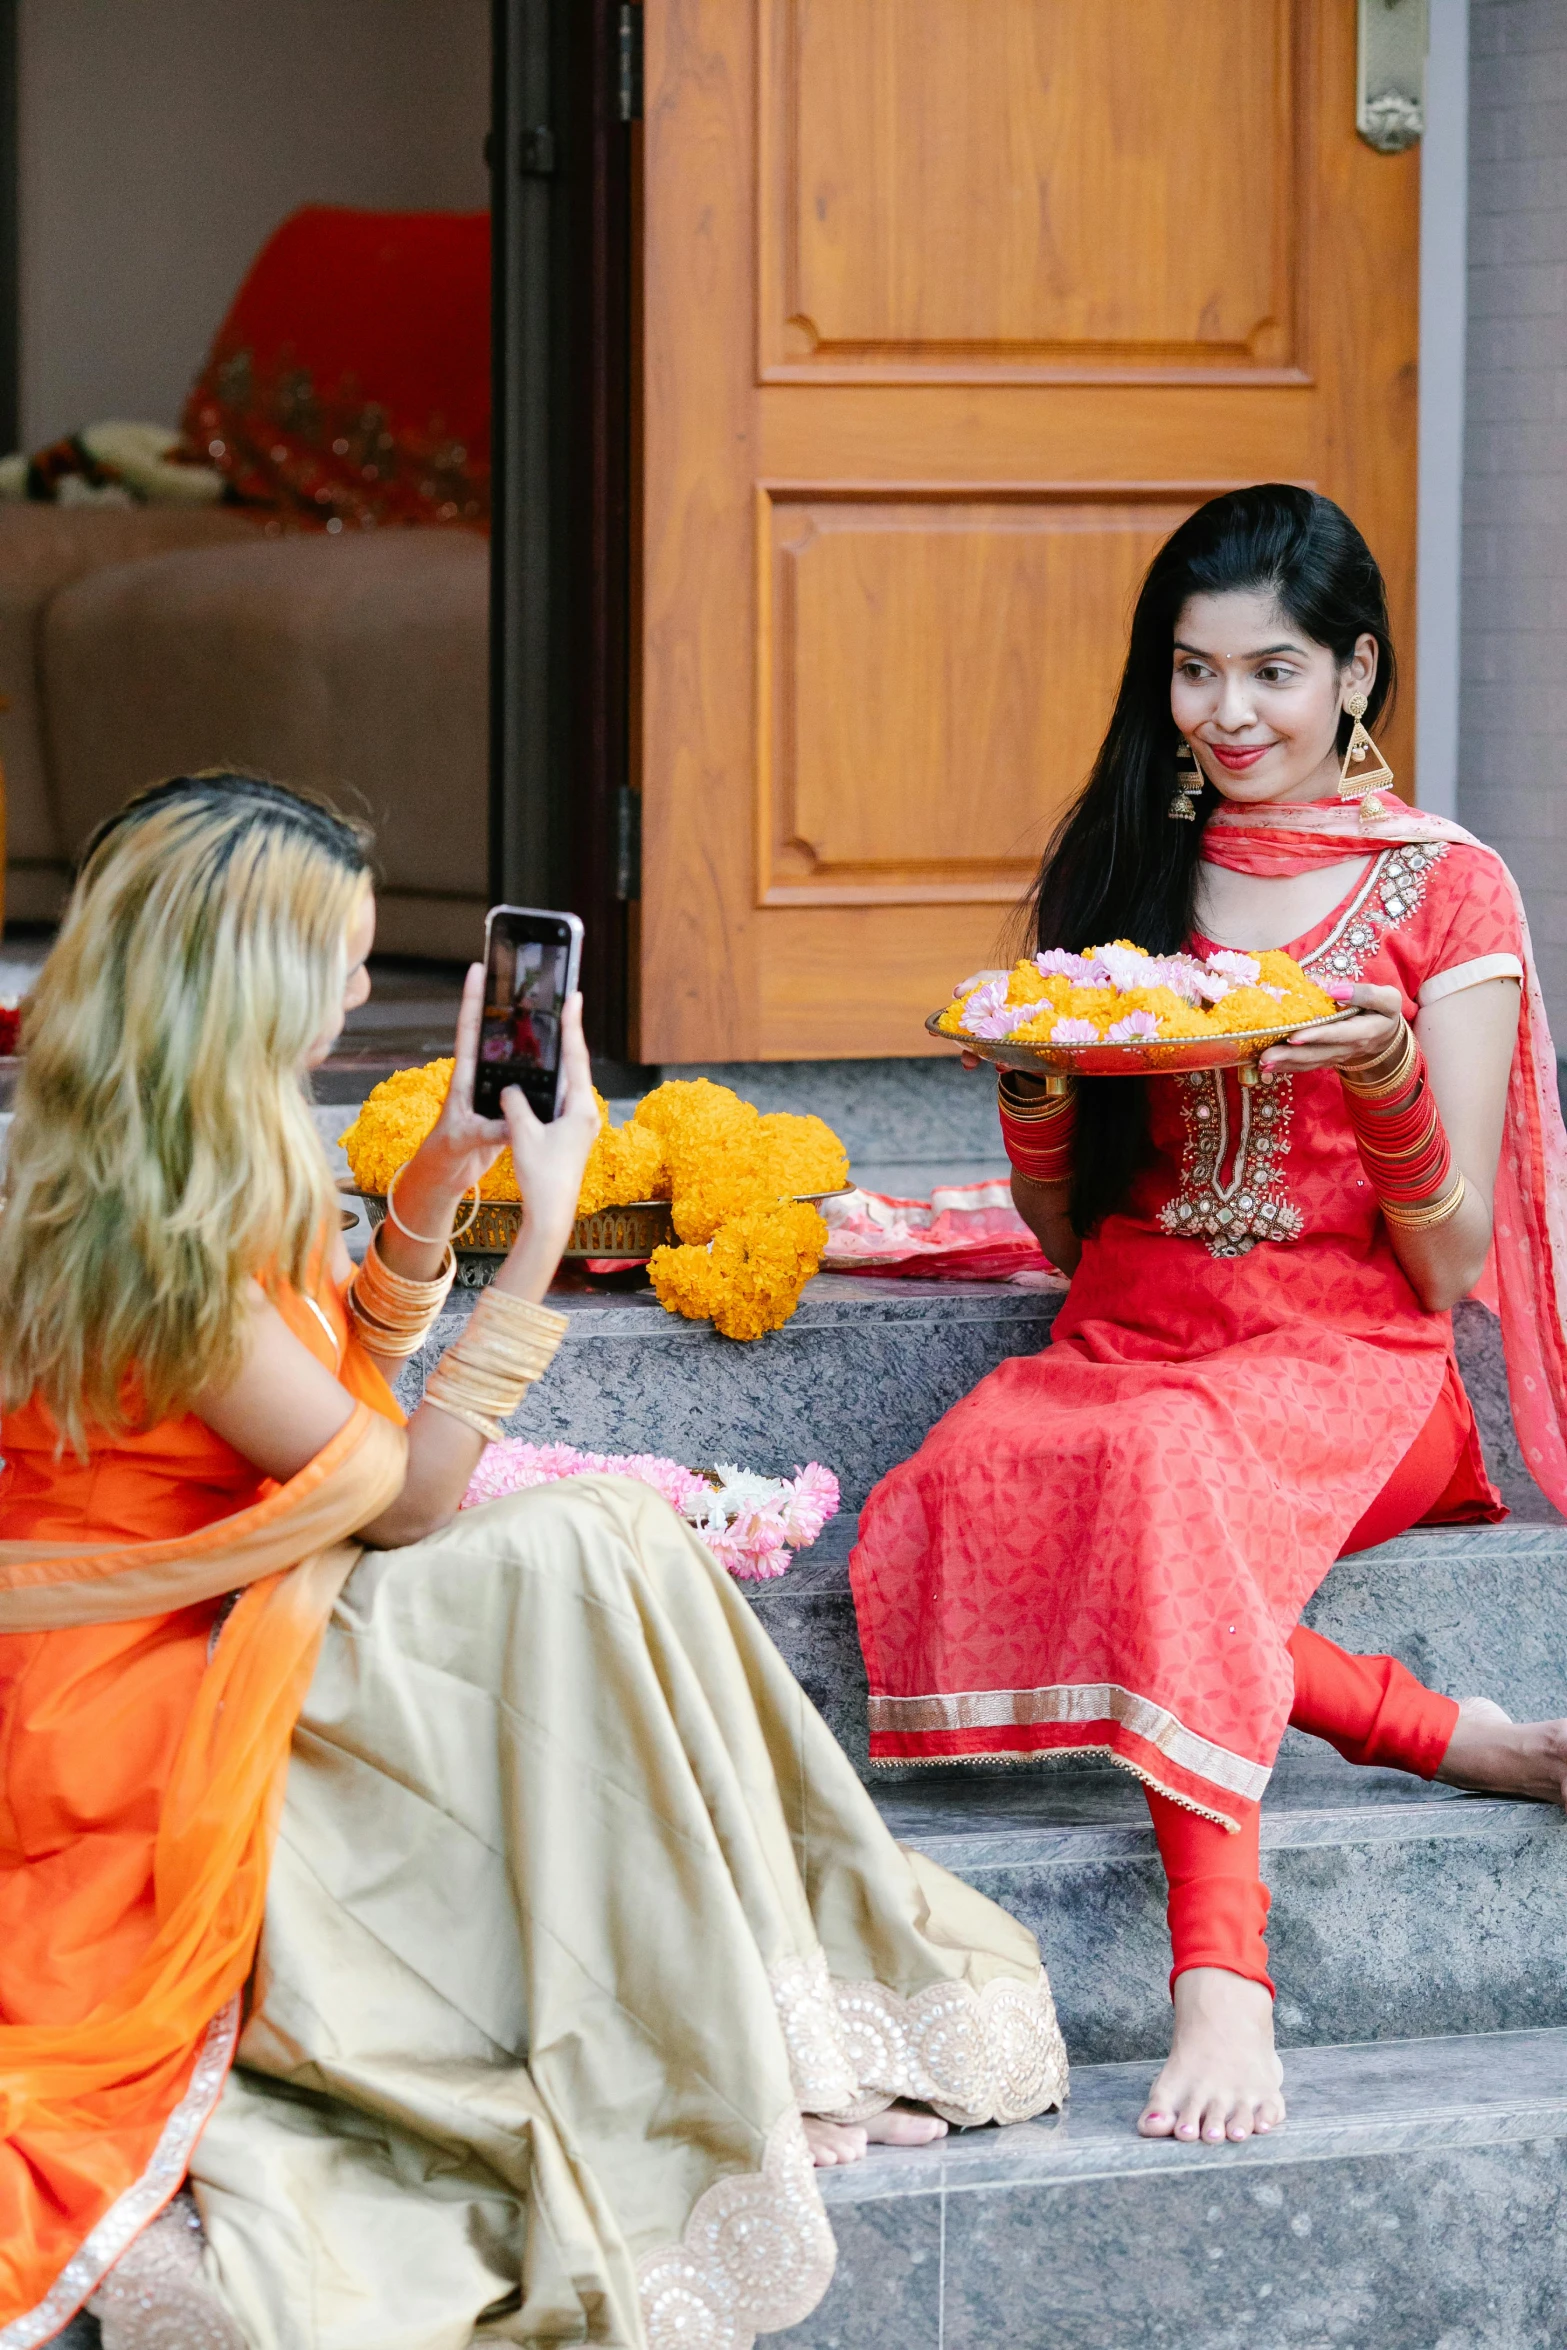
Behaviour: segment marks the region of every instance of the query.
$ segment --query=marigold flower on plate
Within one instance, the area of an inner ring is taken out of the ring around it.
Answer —
[[[1188,953],[1154,957],[1121,939],[1078,955],[1052,949],[1019,963],[1006,978],[986,981],[947,1008],[938,1024],[948,1033],[988,1041],[1075,1044],[1187,1040],[1298,1026],[1335,1008],[1329,996],[1281,949],[1255,955],[1220,948],[1204,961]]]

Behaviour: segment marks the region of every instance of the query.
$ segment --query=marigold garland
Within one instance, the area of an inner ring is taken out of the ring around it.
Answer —
[[[709,1319],[723,1336],[747,1341],[779,1327],[793,1315],[806,1282],[817,1272],[828,1238],[827,1224],[811,1204],[789,1200],[756,1207],[720,1227],[709,1245],[665,1246],[655,1251],[647,1266],[651,1284],[665,1310],[693,1319]]]
[[[725,1336],[749,1340],[786,1322],[818,1265],[828,1234],[822,1219],[796,1195],[840,1190],[848,1180],[848,1152],[818,1116],[760,1112],[727,1087],[695,1078],[670,1081],[650,1091],[624,1126],[613,1127],[604,1098],[596,1093],[602,1121],[586,1165],[577,1207],[580,1216],[630,1202],[667,1198],[681,1244],[655,1251],[648,1274],[665,1310],[712,1321]],[[341,1140],[359,1188],[382,1193],[435,1125],[453,1072],[450,1058],[396,1073],[375,1087]],[[514,1201],[520,1197],[511,1154],[506,1150],[480,1186],[484,1199]]]

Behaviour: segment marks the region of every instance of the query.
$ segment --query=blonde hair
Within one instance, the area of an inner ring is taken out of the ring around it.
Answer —
[[[90,840],[63,923],[24,1016],[24,1050],[0,1221],[0,1409],[38,1395],[78,1452],[89,1430],[157,1424],[239,1373],[248,1323],[248,1282],[303,1284],[311,1255],[330,1228],[335,1193],[302,1078],[304,1057],[342,1002],[349,926],[368,878],[367,836],[328,808],[258,777],[212,772],[159,784],[140,794]]]

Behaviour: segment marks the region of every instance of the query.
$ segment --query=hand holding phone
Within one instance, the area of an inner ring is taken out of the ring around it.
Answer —
[[[485,992],[472,1104],[479,1115],[493,1119],[501,1116],[500,1097],[509,1086],[517,1085],[536,1118],[548,1123],[558,1115],[564,1082],[560,1027],[566,1003],[579,984],[583,926],[575,914],[502,905],[491,909],[486,925]]]

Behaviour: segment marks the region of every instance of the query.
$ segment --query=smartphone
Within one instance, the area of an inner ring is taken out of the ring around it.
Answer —
[[[489,1119],[500,1116],[500,1095],[513,1084],[519,1087],[537,1116],[546,1123],[557,1116],[562,1086],[561,1021],[565,1003],[578,986],[583,935],[582,922],[572,913],[500,905],[491,909],[486,921],[485,996],[474,1088],[474,1110]]]

